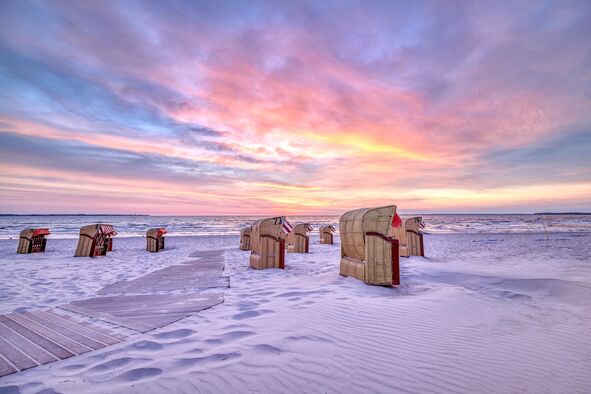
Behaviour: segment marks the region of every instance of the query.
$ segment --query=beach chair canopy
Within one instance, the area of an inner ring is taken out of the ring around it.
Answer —
[[[285,220],[285,217],[273,217],[258,220],[252,225],[250,234],[251,238],[251,250],[257,253],[260,253],[261,242],[260,237],[270,237],[277,240],[281,239],[285,239],[288,233],[287,233],[283,224]]]
[[[288,236],[288,247],[287,251],[291,253],[293,252],[298,253],[309,253],[309,241],[308,232],[312,231],[312,226],[308,223],[298,223],[293,227],[293,231],[290,232]]]
[[[41,236],[49,235],[50,233],[49,229],[45,228],[29,228],[21,231],[20,236],[22,238],[30,239],[34,237]]]
[[[93,238],[98,235],[103,235],[109,237],[117,235],[117,233],[111,224],[94,224],[85,226],[80,229],[80,235],[84,235]]]
[[[415,217],[407,219],[406,218],[404,226],[406,231],[411,231],[415,233],[421,233],[422,231],[422,217]]]
[[[242,228],[241,232],[241,236],[250,236],[251,232],[251,227],[249,224],[249,226]]]
[[[289,235],[292,239],[294,239],[296,234],[299,235],[306,237],[308,232],[312,231],[312,226],[308,223],[298,223],[294,225],[293,230]]]
[[[393,205],[375,208],[364,208],[350,211],[342,215],[339,222],[341,245],[343,256],[361,260],[365,258],[365,235],[369,232],[377,233],[382,235],[386,238],[389,237],[392,220],[396,211],[396,205]]]
[[[148,237],[157,238],[161,237],[168,232],[167,231],[165,228],[153,228],[148,230],[146,236]]]
[[[332,233],[336,232],[336,230],[334,226],[330,225],[322,225],[324,226],[320,226],[319,231],[321,233]]]

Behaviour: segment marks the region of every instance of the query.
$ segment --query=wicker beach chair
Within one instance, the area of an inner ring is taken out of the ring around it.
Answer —
[[[312,227],[307,223],[297,223],[294,227],[292,232],[289,233],[287,241],[288,242],[287,251],[289,253],[309,253],[309,239],[308,232],[312,231]]]
[[[340,274],[344,276],[351,276],[363,281],[367,284],[389,286],[400,284],[398,241],[390,236],[391,223],[396,211],[396,205],[375,208],[366,208],[354,210],[341,215],[339,226],[340,230],[341,248]]]
[[[146,234],[147,244],[147,251],[152,252],[158,252],[164,249],[165,243],[165,239],[164,235],[168,231],[164,228],[153,228],[148,230]]]
[[[240,233],[240,247],[239,245],[240,250],[247,251],[251,249],[251,243],[250,239],[251,235],[251,226],[246,226],[248,227],[243,228]]]
[[[333,245],[334,243],[334,234],[336,230],[335,230],[334,226],[330,225],[324,225],[319,228],[320,238],[320,243],[322,244],[326,244]]]
[[[407,245],[406,246],[408,252],[408,256],[424,256],[424,247],[422,229],[422,217],[414,217],[406,220],[404,225],[405,229],[406,241]]]
[[[424,256],[423,241],[423,236],[421,229],[422,217],[412,217],[414,218],[409,218],[404,221],[403,225],[397,228],[393,227],[391,229],[391,236],[399,241],[399,249],[401,257],[418,256]]]
[[[21,231],[20,236],[17,253],[24,254],[33,253],[44,252],[46,247],[46,242],[45,235],[50,235],[49,229],[45,228],[29,228]]]
[[[255,269],[279,268],[284,270],[285,264],[285,239],[287,235],[284,225],[286,221],[285,217],[273,217],[259,220],[252,225],[250,236],[251,245],[250,266]]]
[[[106,224],[94,224],[92,225],[85,226],[80,229],[80,235],[75,254],[76,257],[93,257],[102,255],[106,255],[107,251],[112,251],[112,238],[117,234],[112,225]]]

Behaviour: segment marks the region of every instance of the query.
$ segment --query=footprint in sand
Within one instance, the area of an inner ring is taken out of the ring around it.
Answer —
[[[0,393],[5,394],[20,394],[21,392],[18,386],[13,386],[0,386]]]
[[[233,352],[231,353],[217,353],[207,356],[203,357],[185,358],[179,359],[175,361],[175,365],[179,368],[190,368],[196,365],[213,363],[220,362],[225,362],[242,356],[239,352]]]
[[[244,338],[254,335],[255,335],[255,333],[251,331],[241,331],[237,330],[239,331],[234,331],[223,334],[218,337],[221,342],[225,344],[228,343]]]
[[[244,312],[243,312],[233,315],[231,318],[235,320],[241,320],[253,318],[262,315],[266,314],[273,313],[273,311],[267,310],[252,310]]]
[[[87,372],[94,374],[102,373],[108,371],[112,371],[126,366],[136,359],[129,357],[123,357],[125,358],[120,358],[109,360],[105,362],[96,365],[90,368]]]
[[[163,346],[162,344],[156,342],[144,340],[145,341],[140,341],[135,343],[130,346],[126,347],[130,350],[134,349],[135,350],[156,351],[162,350]]]
[[[154,334],[154,337],[158,339],[177,339],[184,338],[190,336],[195,333],[195,331],[188,329],[178,329],[176,330],[169,331],[158,333],[159,334]]]
[[[282,349],[266,344],[259,344],[252,347],[258,352],[268,354],[280,354],[284,351]]]
[[[259,306],[259,303],[248,301],[246,302],[241,302],[237,305],[239,310],[243,311],[250,310],[254,309]]]
[[[158,368],[138,368],[125,372],[114,379],[127,382],[135,382],[155,377],[161,375],[163,371]]]

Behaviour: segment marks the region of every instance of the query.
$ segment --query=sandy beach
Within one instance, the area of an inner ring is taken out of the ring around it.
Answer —
[[[0,264],[4,276],[0,288],[0,313],[55,307],[70,301],[96,295],[99,289],[118,280],[129,280],[185,260],[196,250],[224,250],[225,275],[230,277],[231,287],[224,292],[224,303],[147,334],[139,334],[104,322],[100,323],[131,337],[120,344],[0,378],[0,393],[61,392],[65,393],[256,392],[361,392],[460,393],[479,392],[586,393],[591,387],[591,344],[588,333],[591,326],[591,276],[587,267],[591,234],[544,234],[445,234],[425,236],[427,258],[415,257],[401,259],[402,286],[395,288],[368,286],[357,280],[338,276],[340,245],[321,245],[313,235],[310,254],[287,254],[285,270],[256,271],[248,268],[248,252],[237,250],[238,236],[204,237],[168,237],[166,251],[150,255],[144,252],[144,237],[117,238],[114,250],[105,257],[92,259],[71,257],[75,239],[53,239],[45,254],[15,255],[16,240],[0,240]]]

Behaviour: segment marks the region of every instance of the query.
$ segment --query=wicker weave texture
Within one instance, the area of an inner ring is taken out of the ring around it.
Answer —
[[[365,260],[365,234],[368,232],[375,232],[388,237],[393,217],[396,211],[396,205],[375,208],[364,208],[350,211],[342,215],[339,222],[342,256],[361,260]]]
[[[365,282],[374,285],[392,285],[392,243],[377,236],[366,236],[366,243],[365,248],[366,262],[365,266],[366,270],[365,275]]]

